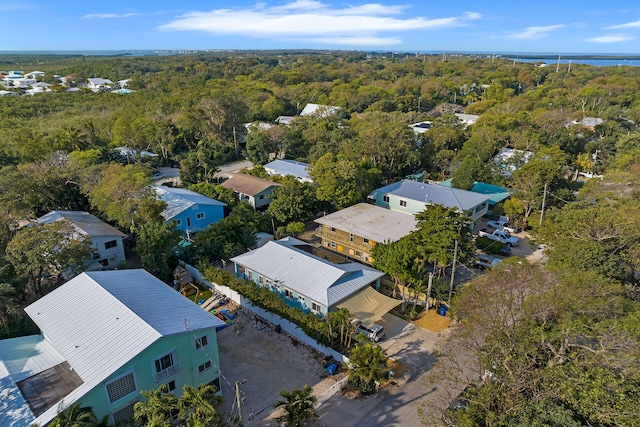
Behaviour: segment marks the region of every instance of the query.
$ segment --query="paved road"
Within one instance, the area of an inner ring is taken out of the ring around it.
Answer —
[[[386,387],[377,395],[361,399],[348,399],[340,395],[332,396],[319,410],[320,420],[318,425],[327,426],[339,425],[345,427],[389,426],[420,426],[420,418],[417,406],[430,391],[429,385],[422,379],[422,375],[436,362],[435,350],[443,334],[424,330],[388,313],[379,323],[385,328],[386,337],[380,344],[390,357],[403,363],[409,369],[402,378],[397,378],[395,386]]]

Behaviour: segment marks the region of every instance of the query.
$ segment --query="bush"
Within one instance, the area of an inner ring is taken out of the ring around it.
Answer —
[[[328,329],[324,320],[311,313],[306,313],[299,309],[287,305],[279,296],[279,295],[264,287],[257,286],[253,281],[249,280],[236,278],[229,272],[207,265],[204,266],[200,265],[199,268],[203,275],[207,280],[223,286],[227,286],[249,299],[255,305],[290,321],[298,326],[310,337],[319,343],[325,345],[329,345]]]
[[[477,248],[481,250],[490,255],[495,255],[499,254],[502,247],[502,244],[485,236],[476,238],[475,244]]]

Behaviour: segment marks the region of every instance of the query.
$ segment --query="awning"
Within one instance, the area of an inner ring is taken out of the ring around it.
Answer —
[[[393,298],[388,297],[378,292],[370,286],[368,286],[336,305],[339,308],[345,308],[357,319],[361,321],[364,325],[368,325],[381,319],[382,316],[401,303],[401,301]]]

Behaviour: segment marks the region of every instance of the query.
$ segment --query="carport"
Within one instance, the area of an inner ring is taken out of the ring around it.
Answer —
[[[392,309],[401,304],[400,300],[388,297],[378,292],[369,285],[336,305],[337,308],[346,308],[351,314],[365,325],[369,325],[382,319],[382,317]]]

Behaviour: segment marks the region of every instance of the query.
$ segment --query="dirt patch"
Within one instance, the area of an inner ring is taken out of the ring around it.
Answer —
[[[218,332],[218,344],[222,376],[221,385],[224,398],[219,409],[227,421],[232,416],[237,414],[237,403],[235,397],[235,383],[240,381],[240,388],[243,400],[243,413],[246,425],[261,426],[278,425],[269,416],[279,398],[279,391],[300,388],[307,384],[313,387],[327,379],[327,387],[336,381],[328,377],[324,368],[325,356],[293,339],[283,332],[277,333],[274,325],[264,321],[245,310],[239,309],[234,324]]]
[[[448,316],[442,316],[437,314],[436,310],[428,310],[422,314],[419,318],[413,321],[412,323],[424,329],[434,332],[440,332],[444,330],[450,326],[451,320]]]

